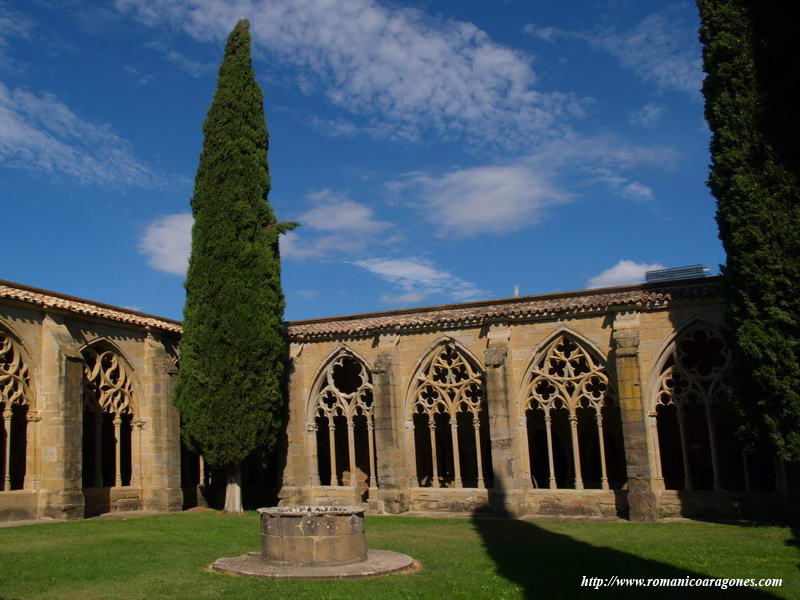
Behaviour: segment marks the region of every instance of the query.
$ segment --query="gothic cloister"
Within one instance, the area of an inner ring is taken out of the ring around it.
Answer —
[[[650,520],[677,515],[728,518],[775,516],[797,490],[796,476],[765,452],[744,452],[732,432],[730,359],[723,328],[724,304],[719,279],[710,278],[301,321],[287,324],[290,339],[289,424],[273,481],[252,470],[251,485],[272,490],[280,503],[366,502],[371,512],[465,512],[490,504],[517,515],[615,517]],[[109,511],[143,510],[174,511],[213,498],[215,478],[180,442],[179,416],[171,402],[180,333],[178,322],[0,281],[0,408],[3,417],[0,441],[0,519],[77,518]]]

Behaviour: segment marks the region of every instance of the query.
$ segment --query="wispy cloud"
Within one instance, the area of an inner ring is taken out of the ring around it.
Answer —
[[[164,178],[150,165],[134,156],[129,143],[117,136],[108,125],[97,125],[82,119],[50,93],[37,94],[18,88],[10,88],[0,81],[0,163],[6,166],[66,175],[83,183],[120,187],[128,186],[155,187],[164,184]]]
[[[193,218],[191,213],[180,213],[161,216],[147,226],[139,242],[138,250],[147,257],[148,264],[156,270],[180,276],[185,276],[187,270],[191,247],[191,232],[193,224]]]
[[[523,28],[526,33],[548,42],[552,42],[559,38],[581,40],[613,56],[623,68],[630,70],[646,83],[652,84],[661,90],[675,90],[687,92],[698,98],[703,77],[701,51],[695,26],[676,14],[675,7],[671,7],[658,14],[652,14],[645,18],[632,29],[623,31],[608,27],[602,27],[587,31],[575,31],[554,27],[545,27],[531,23]]]
[[[5,2],[0,1],[0,70],[6,70],[12,68],[13,65],[8,55],[9,40],[13,38],[21,38],[25,39],[29,38],[33,25],[31,21],[23,14],[8,7]]]
[[[362,268],[395,286],[399,292],[395,294],[384,294],[381,299],[385,304],[406,305],[418,303],[431,296],[441,296],[450,300],[463,301],[487,295],[485,291],[480,289],[477,285],[436,267],[431,261],[422,258],[411,257],[407,258],[373,258],[353,261],[353,264]]]
[[[626,200],[644,201],[654,199],[652,188],[631,177],[630,172],[641,166],[670,165],[676,158],[676,152],[664,147],[631,145],[609,136],[588,138],[573,135],[541,144],[536,153],[524,156],[506,164],[460,168],[441,174],[414,172],[388,184],[389,190],[407,197],[412,194],[417,199],[410,202],[441,236],[462,237],[510,233],[539,222],[553,206],[571,201],[578,196],[580,188],[599,183],[603,184],[614,194]]]
[[[616,265],[587,280],[587,288],[596,288],[616,286],[632,284],[643,282],[647,271],[666,268],[662,265],[657,263],[650,264],[646,263],[639,263],[629,260],[622,259]]]
[[[214,68],[214,64],[200,62],[188,57],[181,53],[173,49],[168,47],[160,41],[149,41],[144,44],[145,47],[159,52],[164,55],[166,59],[191,76],[195,78],[201,77],[207,73],[211,72]]]
[[[629,115],[629,122],[634,125],[639,125],[645,127],[653,127],[659,122],[665,110],[665,106],[655,103],[649,103]]]
[[[197,40],[219,40],[225,37],[238,18],[249,17],[255,45],[260,51],[303,73],[302,88],[324,94],[330,101],[359,118],[365,117],[371,134],[417,138],[422,131],[433,131],[446,138],[456,136],[505,146],[530,142],[559,132],[567,119],[583,113],[580,101],[570,94],[538,90],[529,55],[493,42],[487,33],[471,23],[434,18],[417,9],[380,4],[374,0],[281,0],[223,3],[216,0],[116,0],[116,7],[148,25],[178,27]]]
[[[281,252],[284,257],[298,259],[330,257],[337,254],[356,254],[371,244],[377,243],[377,238],[392,226],[389,222],[378,220],[370,206],[352,200],[345,194],[326,188],[309,194],[305,197],[312,203],[312,207],[295,219],[301,223],[301,228],[296,231],[289,232],[281,237]]]

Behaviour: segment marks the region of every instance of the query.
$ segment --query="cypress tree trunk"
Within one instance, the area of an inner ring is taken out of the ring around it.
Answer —
[[[263,96],[251,64],[249,24],[241,19],[228,37],[214,98],[203,127],[205,138],[191,203],[194,219],[190,262],[185,285],[186,291],[180,367],[176,389],[176,403],[182,418],[184,442],[194,451],[202,455],[210,466],[225,469],[227,481],[225,512],[242,512],[240,466],[253,451],[265,457],[277,443],[286,417],[284,377],[287,348],[282,321],[284,302],[280,281],[279,234],[296,226],[290,223],[278,223],[267,201],[270,184],[267,159],[268,137],[263,108]]]
[[[226,492],[224,510],[225,513],[238,514],[243,512],[241,496],[241,465],[237,465],[226,468]]]

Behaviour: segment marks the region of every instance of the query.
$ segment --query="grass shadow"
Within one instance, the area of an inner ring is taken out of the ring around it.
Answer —
[[[516,584],[524,598],[627,598],[647,596],[647,598],[714,598],[764,600],[777,598],[768,591],[751,588],[729,587],[724,590],[718,587],[604,587],[582,586],[582,582],[590,583],[589,578],[604,578],[663,579],[710,578],[708,574],[693,571],[610,548],[590,544],[566,535],[554,532],[527,521],[516,520],[503,506],[504,491],[496,487],[490,494],[490,507],[481,507],[473,512],[472,525],[479,535],[487,553],[494,562],[498,575]],[[796,543],[800,529],[793,528]],[[659,527],[659,524],[646,524],[650,527]]]

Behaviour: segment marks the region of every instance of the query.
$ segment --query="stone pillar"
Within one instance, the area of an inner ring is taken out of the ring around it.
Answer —
[[[142,473],[142,510],[168,512],[182,510],[183,502],[180,475],[180,418],[174,403],[174,389],[177,372],[176,357],[170,355],[163,342],[148,328],[144,342],[144,371],[139,379],[142,389],[133,389],[137,413],[134,417],[140,425],[139,437],[142,449],[132,448],[133,460],[138,460]]]
[[[522,474],[520,469],[515,468],[515,447],[511,416],[517,412],[513,406],[514,395],[509,388],[507,362],[510,330],[506,324],[491,325],[487,338],[487,346],[485,352],[486,380],[486,396],[489,426],[493,483],[490,498],[493,509],[515,512],[516,502],[510,492],[524,488],[523,482],[518,480]],[[517,449],[517,454],[521,455],[521,450]]]
[[[400,337],[395,334],[383,334],[379,336],[378,355],[374,363],[373,374],[374,398],[374,432],[376,451],[377,473],[381,505],[377,509],[394,514],[406,512],[409,506],[409,483],[408,462],[405,458],[406,444],[404,410],[403,401],[396,392],[395,371],[398,356],[396,349]]]
[[[82,403],[83,357],[60,315],[46,313],[42,322],[41,371],[41,384],[38,394],[41,421],[39,425],[39,450],[41,454],[41,490],[39,494],[38,508],[39,518],[68,519],[79,519],[84,517],[84,497],[82,491]]]
[[[654,521],[658,519],[658,504],[654,488],[650,441],[647,429],[646,416],[641,388],[639,358],[639,314],[634,312],[620,312],[615,315],[613,326],[614,355],[623,433],[628,482],[627,486],[628,492],[629,518],[633,521]]]
[[[305,343],[293,341],[289,345],[289,360],[287,366],[287,404],[288,414],[285,453],[285,463],[278,467],[282,469],[279,494],[279,505],[315,504],[313,488],[319,485],[317,436],[315,422],[307,415],[309,387],[314,384],[308,382],[308,376],[318,365],[310,365],[308,372],[301,357],[305,347]]]

